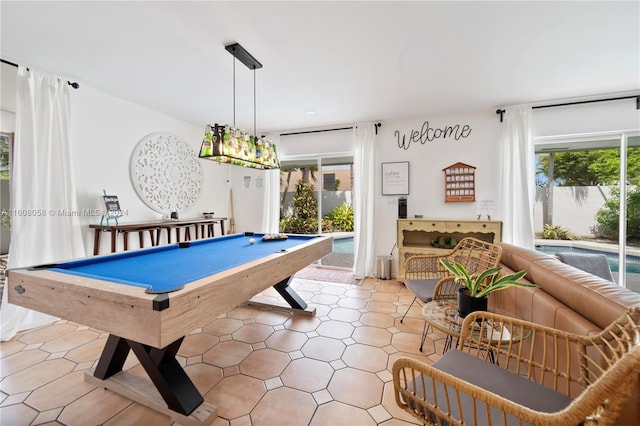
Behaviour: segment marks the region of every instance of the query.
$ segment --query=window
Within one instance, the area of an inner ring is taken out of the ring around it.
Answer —
[[[610,260],[610,266],[618,283],[640,293],[640,136],[635,133],[598,133],[600,134],[536,138],[536,202],[534,213],[536,244],[539,250],[549,253],[568,250],[605,253]]]
[[[334,252],[319,261],[322,265],[349,269],[353,268],[353,247],[354,213],[352,206],[353,160],[351,155],[331,156],[296,159],[281,159],[281,178],[280,231],[294,233],[331,233],[334,237]]]
[[[0,207],[1,211],[0,222],[0,255],[8,254],[10,239],[10,187],[9,183],[10,173],[10,153],[12,148],[13,134],[12,133],[0,133]]]

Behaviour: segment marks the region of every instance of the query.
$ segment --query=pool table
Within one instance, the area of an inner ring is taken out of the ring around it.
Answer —
[[[208,424],[215,420],[217,409],[205,402],[175,357],[185,336],[193,330],[206,324],[219,314],[231,310],[272,285],[293,309],[308,310],[307,304],[288,286],[293,274],[332,251],[332,238],[324,236],[288,235],[286,239],[263,241],[262,234],[245,233],[168,245],[28,268],[8,270],[9,302],[102,330],[110,334],[100,359],[89,380],[167,414],[182,424]],[[156,389],[121,370],[130,349],[134,352],[151,379]],[[159,392],[161,400],[154,396]]]

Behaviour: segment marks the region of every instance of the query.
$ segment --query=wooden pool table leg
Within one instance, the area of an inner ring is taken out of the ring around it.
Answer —
[[[290,276],[276,284],[273,287],[285,300],[292,308],[297,309],[303,310],[307,309],[307,304],[289,285],[294,276]]]
[[[130,349],[126,341],[125,340],[113,335],[109,335],[106,343],[94,373],[94,376],[103,380],[121,371]]]
[[[202,396],[177,360],[175,356],[184,338],[181,338],[161,349],[156,348],[116,336],[110,335],[94,372],[94,376],[102,380],[108,379],[121,371],[130,349],[132,349],[140,362],[169,408],[178,413],[188,416],[204,401]]]
[[[164,348],[160,349],[141,344],[133,341],[128,341],[130,346],[167,404],[169,408],[179,413],[188,415],[204,401],[202,396],[175,357],[178,350],[184,338],[181,338]]]
[[[316,315],[316,308],[313,306],[309,306],[289,285],[294,276],[290,276],[276,284],[273,287],[285,301],[275,300],[272,298],[265,298],[257,295],[248,300],[246,304],[257,306],[271,308],[276,308],[280,310],[287,310],[297,315],[314,316]]]

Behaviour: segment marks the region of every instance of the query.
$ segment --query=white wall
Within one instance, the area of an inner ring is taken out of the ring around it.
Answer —
[[[122,210],[128,211],[128,215],[120,219],[122,223],[159,219],[163,216],[146,206],[136,193],[130,178],[130,162],[132,153],[137,143],[148,134],[159,131],[171,132],[194,149],[194,154],[198,152],[203,135],[204,127],[182,121],[95,90],[81,83],[81,88],[71,93],[71,127],[76,184],[79,210],[100,208],[99,197],[104,189],[110,194],[118,195]],[[189,210],[181,213],[181,217],[199,217],[202,211],[214,211],[217,216],[228,216],[228,174],[229,166],[201,160],[204,178],[204,183],[199,201]],[[93,251],[93,231],[88,228],[89,224],[100,222],[100,217],[80,217],[83,230],[86,254],[90,255]],[[109,234],[104,234],[101,243],[101,253],[109,253]],[[132,236],[129,243],[134,249],[139,241]]]
[[[265,171],[256,169],[234,166],[230,166],[229,178],[232,190],[234,215],[236,232],[266,232],[262,229],[263,215],[263,202],[265,194]]]
[[[0,131],[7,133],[15,132],[15,113],[12,111],[4,110],[4,109],[0,111]]]
[[[462,162],[476,167],[476,200],[494,200],[497,208],[498,204],[500,165],[499,167],[501,124],[493,109],[478,112],[459,114],[423,116],[385,121],[378,131],[376,151],[375,177],[376,181],[375,218],[375,247],[377,255],[385,255],[390,253],[396,241],[396,220],[398,216],[397,196],[381,196],[381,163],[390,162],[409,161],[409,194],[407,198],[408,218],[420,213],[427,218],[476,219],[476,202],[449,203],[444,202],[444,174],[442,170],[455,162]],[[414,143],[406,150],[398,146],[398,137],[394,132],[399,131],[400,138],[406,134],[408,140],[411,130],[420,130],[426,120],[431,128],[441,128],[458,124],[470,126],[471,132],[468,137],[457,140],[451,138],[434,140],[423,144]],[[492,219],[500,220],[500,212],[495,210]],[[394,268],[397,272],[397,250],[393,250],[395,261]]]
[[[420,213],[426,218],[476,219],[476,202],[448,203],[444,202],[444,168],[456,162],[462,162],[476,167],[476,200],[494,199],[497,209],[499,190],[499,144],[502,128],[494,108],[472,113],[410,117],[384,121],[378,131],[374,166],[375,174],[375,252],[380,255],[389,254],[396,243],[396,221],[398,217],[398,196],[381,196],[381,163],[409,161],[410,193],[407,197],[408,205],[408,218]],[[279,137],[277,133],[269,136],[278,146],[278,150],[282,157],[349,151],[353,150],[352,131],[343,131]],[[406,150],[398,146],[397,131],[408,138],[412,130],[420,131],[426,120],[431,128],[440,128],[457,125],[468,125],[471,129],[469,136],[458,140],[452,138],[438,139],[422,144],[416,141]],[[500,220],[500,211],[495,211],[491,219]],[[394,268],[397,272],[397,249],[392,253],[396,259]]]
[[[80,81],[80,89],[71,91],[71,134],[73,146],[72,151],[79,211],[102,208],[99,199],[103,189],[118,196],[122,209],[128,212],[127,216],[120,218],[121,222],[127,222],[159,219],[162,215],[148,208],[138,197],[132,185],[129,172],[131,155],[138,141],[148,134],[158,131],[171,132],[193,148],[197,154],[205,128],[179,120],[95,90]],[[221,216],[228,215],[228,166],[203,162],[204,182],[203,190],[199,200],[189,211],[182,213],[183,217],[198,217],[202,211],[214,211]],[[15,131],[15,75],[18,69],[2,64],[2,131]],[[80,221],[84,238],[85,252],[88,256],[93,253],[93,232],[88,225],[101,222],[99,216],[81,216]],[[110,249],[109,234],[102,236],[101,253],[108,253]],[[138,244],[138,238],[130,238],[130,244],[134,249]],[[149,246],[148,237],[145,245]]]
[[[408,218],[420,213],[426,218],[476,218],[476,203],[445,203],[443,169],[456,161],[476,166],[476,200],[494,200],[498,210],[499,178],[499,144],[502,127],[493,107],[474,113],[448,114],[412,117],[383,121],[376,142],[375,177],[376,181],[375,218],[375,248],[377,254],[389,254],[396,241],[397,196],[381,196],[381,162],[410,161],[410,193],[408,197]],[[149,209],[137,196],[129,178],[130,155],[138,141],[152,132],[165,131],[173,133],[197,151],[202,138],[203,126],[182,121],[95,90],[80,82],[82,88],[72,92],[72,130],[75,171],[80,209],[97,208],[102,190],[118,195],[122,207],[130,213],[121,221],[157,220],[161,215]],[[200,200],[191,210],[182,213],[182,217],[196,217],[203,211],[214,211],[217,216],[229,216],[229,189],[233,187],[236,231],[254,230],[261,223],[264,190],[255,185],[261,171],[203,161],[204,186]],[[638,111],[628,106],[626,101],[558,109],[536,110],[534,118],[536,136],[617,129],[640,128]],[[352,151],[352,131],[343,131],[279,137],[279,131],[268,136],[276,143],[281,158]],[[395,132],[408,137],[412,130],[420,130],[426,120],[433,129],[457,124],[470,126],[471,132],[468,137],[456,141],[450,138],[412,144],[407,150],[398,147],[398,137]],[[99,222],[100,218],[82,217],[82,222],[87,255],[93,251],[93,233],[87,225]],[[103,238],[101,252],[108,252],[108,238]],[[245,188],[244,176],[251,176],[252,184]],[[500,220],[500,211],[494,211],[493,219]],[[138,239],[132,238],[130,243],[135,247]],[[3,111],[2,121],[8,116]]]
[[[597,223],[595,219],[598,211],[603,207],[606,201],[611,195],[611,187],[592,187],[554,187],[553,194],[553,224],[568,230],[580,237],[592,238],[594,236],[591,230]],[[534,232],[541,233],[544,227],[543,218],[543,210],[542,195],[546,190],[543,188],[537,188],[537,194],[538,194],[534,208]],[[580,201],[577,201],[575,195],[576,191],[581,191],[581,196]]]
[[[288,133],[300,131],[301,130],[291,130],[280,132],[273,132],[267,136],[276,144],[280,159],[286,159],[292,157],[343,152],[351,152],[353,149],[353,130],[344,130],[280,136],[280,133]],[[351,127],[351,124],[331,126],[327,129],[336,128]]]
[[[160,131],[172,133],[185,143],[189,144],[197,156],[204,132],[204,126],[186,122],[93,89],[80,81],[80,89],[71,91],[71,131],[73,146],[73,158],[79,211],[101,208],[100,199],[103,189],[118,196],[121,207],[128,214],[120,219],[121,223],[161,219],[162,214],[152,210],[139,198],[131,182],[130,173],[131,156],[137,143],[148,134]],[[236,231],[241,232],[246,230],[259,231],[256,227],[261,225],[264,190],[255,183],[264,174],[260,171],[200,160],[203,171],[204,183],[199,200],[187,211],[179,213],[182,218],[198,217],[204,212],[214,211],[218,217],[230,217],[229,189],[233,188]],[[2,64],[2,131],[15,131],[15,76],[17,69]],[[82,216],[80,220],[87,257],[93,253],[94,232],[88,226],[100,222],[100,216]],[[100,254],[110,252],[110,235],[106,233],[101,237]],[[138,238],[131,234],[129,241],[130,248],[138,248]],[[252,176],[252,184],[248,189],[244,185],[244,176]],[[150,246],[149,236],[145,234],[145,248]],[[228,231],[229,221],[225,225]]]
[[[410,193],[408,197],[408,218],[421,213],[425,218],[476,219],[476,203],[445,203],[443,169],[456,161],[476,166],[476,200],[494,200],[497,206],[491,219],[500,220],[499,202],[499,144],[502,128],[493,107],[482,112],[412,117],[384,121],[377,137],[375,172],[376,185],[375,216],[375,248],[377,254],[389,254],[396,241],[397,196],[381,196],[381,162],[410,161]],[[150,211],[138,198],[130,183],[128,172],[130,154],[139,139],[155,130],[171,131],[198,150],[202,134],[202,127],[185,123],[84,87],[73,94],[74,116],[73,133],[78,155],[86,159],[95,159],[98,153],[107,152],[99,161],[82,161],[77,172],[81,203],[95,202],[103,187],[112,193],[118,193],[124,208],[129,208],[131,216],[126,220],[139,220],[160,217],[157,213]],[[228,190],[233,188],[236,231],[256,231],[261,222],[264,191],[255,185],[262,171],[204,162],[205,186],[200,203],[182,216],[196,216],[202,211],[215,211],[216,215],[227,216],[229,211]],[[539,136],[639,127],[637,111],[631,101],[538,110],[534,113],[535,134]],[[352,131],[316,133],[280,137],[278,131],[268,136],[277,146],[281,158],[352,151]],[[412,129],[419,131],[426,120],[432,128],[466,124],[472,128],[469,137],[458,140],[438,139],[424,144],[414,143],[406,150],[399,147],[396,131],[408,137]],[[92,245],[92,233],[85,236],[88,253]],[[103,126],[103,116],[118,126]],[[248,189],[244,184],[244,176],[252,176]],[[103,242],[102,252],[106,252],[107,242]],[[114,149],[107,149],[111,141],[115,144]]]
[[[640,129],[640,110],[636,109],[636,100],[633,98],[616,101],[602,102],[533,110],[533,135],[537,137],[577,134],[623,130]],[[603,98],[618,97],[615,94],[601,97]],[[624,93],[618,96],[628,95]],[[549,102],[552,104],[557,102]]]
[[[391,215],[394,221],[397,217],[397,196],[381,196],[381,163],[387,162],[410,161],[410,194],[408,198],[408,215],[422,214],[426,217],[449,217],[466,218],[475,216],[476,203],[444,203],[444,175],[442,169],[456,162],[463,162],[478,167],[476,171],[477,189],[477,199],[496,199],[499,191],[494,181],[498,173],[497,145],[500,139],[501,125],[493,109],[474,113],[443,115],[436,115],[429,117],[414,117],[384,121],[382,127],[378,129],[375,170],[377,207],[390,206],[384,216]],[[279,137],[277,133],[270,136],[277,144],[281,158],[349,151],[353,149],[352,130]],[[419,131],[425,121],[429,121],[430,128],[438,128],[458,124],[471,126],[470,136],[457,141],[450,138],[433,140],[424,144],[414,143],[406,150],[398,147],[396,131],[408,135],[412,129]],[[490,156],[490,151],[494,151],[495,156]]]

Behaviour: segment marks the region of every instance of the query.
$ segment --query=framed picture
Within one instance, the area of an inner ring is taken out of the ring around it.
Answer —
[[[382,163],[382,195],[409,195],[409,162],[390,162],[388,163]]]
[[[119,204],[118,197],[114,195],[103,195],[103,200],[105,209],[106,217],[111,218],[115,218],[123,216],[122,211]]]

